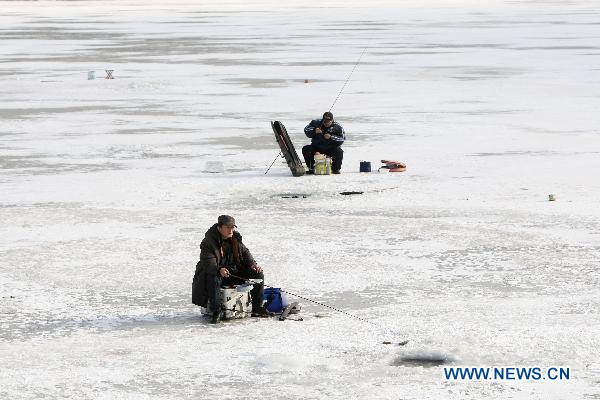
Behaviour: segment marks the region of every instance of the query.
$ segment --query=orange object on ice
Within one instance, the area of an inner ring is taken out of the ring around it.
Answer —
[[[403,163],[399,161],[391,160],[381,160],[381,162],[386,164],[379,168],[388,169],[390,173],[391,172],[402,172],[406,171],[407,167],[406,164]]]

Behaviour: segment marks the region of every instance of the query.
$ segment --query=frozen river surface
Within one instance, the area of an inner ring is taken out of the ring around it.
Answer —
[[[327,0],[322,2],[284,1],[231,2],[44,2],[0,1],[0,398],[155,399],[508,399],[600,399],[600,173],[600,3],[596,1],[460,1],[368,2]],[[372,323],[366,323],[304,301],[303,321],[250,320],[211,326],[191,303],[191,282],[203,234],[222,213],[234,215],[245,242],[266,272],[266,282],[338,308]],[[264,176],[278,150],[268,121],[282,120],[299,150],[307,141],[301,129],[328,109],[363,51],[364,55],[332,111],[348,132],[342,175],[293,177],[280,161]],[[570,380],[447,380],[444,366],[570,368]],[[359,160],[370,160],[375,168],[381,158],[402,160],[410,166],[405,174],[358,173]],[[207,162],[223,162],[224,173],[207,173]],[[427,356],[447,358],[446,365],[426,362]],[[404,348],[380,343],[410,339]],[[340,196],[341,191],[364,191],[360,196]]]

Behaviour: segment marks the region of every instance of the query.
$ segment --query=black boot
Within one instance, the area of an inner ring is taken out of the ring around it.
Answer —
[[[213,312],[213,314],[211,318],[211,324],[216,324],[220,323],[221,319],[221,311],[215,311],[217,312]]]
[[[251,316],[254,317],[261,317],[265,318],[274,316],[275,314],[270,312],[264,307],[260,307],[255,310],[253,309]]]

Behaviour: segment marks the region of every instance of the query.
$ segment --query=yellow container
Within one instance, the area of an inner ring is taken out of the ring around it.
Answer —
[[[330,175],[331,173],[331,158],[324,156],[326,155],[318,154],[320,155],[315,155],[315,166],[314,164],[315,175]]]

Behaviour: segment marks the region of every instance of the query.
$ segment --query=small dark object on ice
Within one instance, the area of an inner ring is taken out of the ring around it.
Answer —
[[[341,195],[349,195],[362,194],[365,192],[359,191],[346,191],[344,192],[340,192]]]
[[[410,340],[405,340],[400,342],[395,343],[397,342],[385,341],[381,343],[387,345],[391,344],[395,344],[399,346],[403,346],[407,344],[409,341]]]
[[[457,361],[456,357],[450,354],[438,351],[422,350],[418,350],[416,351],[412,351],[398,357],[390,364],[393,366],[418,367],[434,367],[453,363]]]

